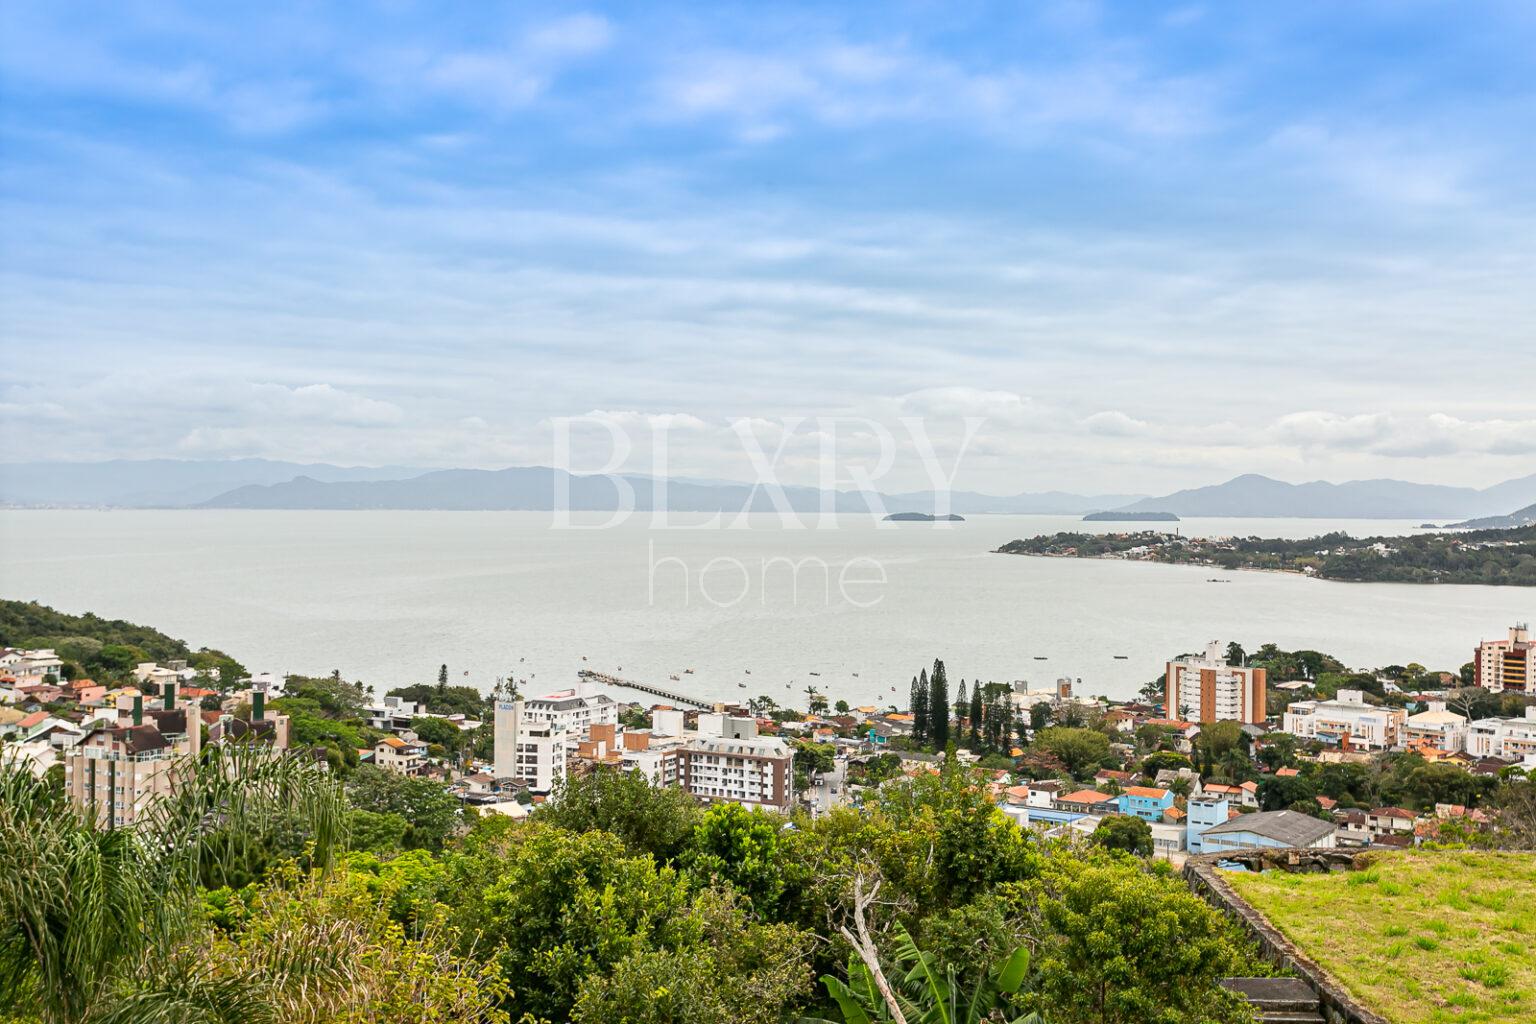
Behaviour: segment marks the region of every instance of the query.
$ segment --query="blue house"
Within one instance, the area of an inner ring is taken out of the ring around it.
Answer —
[[[1192,798],[1187,805],[1187,848],[1191,855],[1204,853],[1202,837],[1204,832],[1213,827],[1225,824],[1230,816],[1228,799],[1222,798]]]
[[[1125,789],[1119,797],[1119,809],[1121,813],[1138,817],[1150,822],[1161,822],[1164,818],[1165,812],[1174,806],[1174,795],[1171,791],[1160,788],[1133,786]]]

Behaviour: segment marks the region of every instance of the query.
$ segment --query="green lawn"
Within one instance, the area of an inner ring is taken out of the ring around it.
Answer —
[[[1536,854],[1419,851],[1382,853],[1365,870],[1324,875],[1272,873],[1224,875],[1242,896],[1369,1007],[1398,1024],[1497,1022],[1536,1022]]]

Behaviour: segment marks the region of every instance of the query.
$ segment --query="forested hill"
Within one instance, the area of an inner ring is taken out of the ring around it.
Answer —
[[[26,648],[53,648],[66,663],[66,675],[76,668],[95,678],[112,680],[142,661],[186,660],[190,666],[236,677],[245,673],[243,667],[222,652],[206,648],[194,650],[187,644],[153,628],[119,620],[105,619],[91,613],[71,615],[34,602],[0,599],[0,646]]]
[[[1333,580],[1363,582],[1432,583],[1536,586],[1536,525],[1517,529],[1423,534],[1413,536],[1353,538],[1342,532],[1298,540],[1258,538],[1192,538],[1148,530],[1104,535],[1064,533],[1012,541],[998,549],[1002,553],[1065,557],[1112,558],[1210,566],[1223,569],[1254,569],[1295,572]]]

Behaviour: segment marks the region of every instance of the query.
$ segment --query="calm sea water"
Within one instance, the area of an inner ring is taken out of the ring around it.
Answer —
[[[740,698],[762,694],[803,703],[806,686],[855,703],[904,701],[911,676],[940,656],[953,678],[1048,682],[1061,675],[1080,677],[1087,692],[1126,698],[1160,672],[1164,659],[1215,639],[1329,650],[1357,667],[1417,661],[1453,670],[1469,659],[1476,642],[1536,613],[1536,589],[1331,583],[1286,575],[1103,561],[1027,558],[989,553],[1008,539],[1070,529],[1126,529],[1056,516],[976,516],[961,524],[883,526],[866,517],[841,516],[833,529],[785,529],[772,517],[753,517],[749,529],[653,529],[642,516],[610,529],[553,529],[547,513],[152,511],[4,511],[0,513],[0,595],[150,624],[193,644],[222,648],[256,671],[342,674],[380,687],[434,680],[442,662],[456,680],[485,687],[510,672],[553,690],[585,665],[703,697]],[[1411,533],[1416,522],[1204,519],[1177,524],[1184,534],[1306,537],[1338,528],[1358,535]]]

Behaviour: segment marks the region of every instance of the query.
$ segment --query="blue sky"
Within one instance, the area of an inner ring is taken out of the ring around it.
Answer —
[[[635,5],[493,4],[222,5],[11,3],[0,17],[0,330],[0,418],[8,459],[259,456],[345,463],[490,466],[551,461],[549,418],[599,412],[627,428],[669,424],[675,472],[740,477],[739,420],[775,448],[785,417],[928,417],[941,454],[958,451],[960,416],[988,417],[961,461],[960,484],[985,489],[1167,490],[1253,470],[1289,479],[1390,477],[1481,485],[1536,470],[1536,4],[1411,2],[1331,4],[965,3]],[[819,438],[804,425],[783,446],[787,475],[814,471]]]

